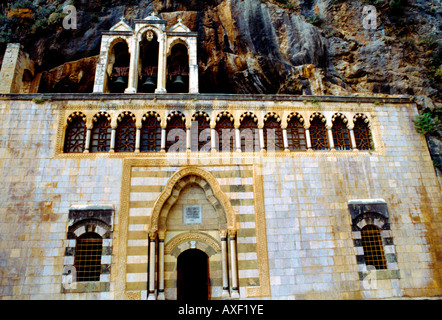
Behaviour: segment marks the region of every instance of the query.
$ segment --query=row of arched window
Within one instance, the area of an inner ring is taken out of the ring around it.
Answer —
[[[282,129],[280,117],[272,112],[267,114],[262,128],[258,128],[258,118],[251,112],[247,112],[241,115],[239,128],[235,128],[233,116],[228,112],[223,112],[218,115],[215,127],[210,128],[210,117],[204,112],[199,111],[193,115],[190,129],[186,127],[185,115],[178,111],[174,111],[169,114],[166,123],[166,127],[162,129],[160,116],[155,111],[150,111],[143,116],[141,126],[137,128],[135,116],[130,111],[125,111],[118,116],[116,128],[111,128],[111,116],[106,112],[101,111],[94,115],[91,128],[86,128],[86,116],[80,112],[76,112],[69,116],[66,130],[63,151],[67,153],[98,152],[155,152],[163,150],[168,151],[209,151],[213,149],[220,151],[258,151],[264,149],[270,151],[283,151],[328,150],[332,149],[341,150],[372,150],[373,146],[369,120],[364,114],[359,113],[354,116],[352,126],[350,126],[346,117],[340,113],[333,114],[331,127],[327,127],[325,116],[318,112],[312,113],[307,127],[301,114],[295,112],[290,114],[287,119],[287,126]]]

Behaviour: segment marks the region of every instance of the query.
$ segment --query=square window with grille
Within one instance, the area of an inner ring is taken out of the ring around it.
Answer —
[[[74,264],[77,278],[75,279],[79,282],[86,281],[99,281],[100,279],[101,264],[102,252],[102,240],[101,236],[93,232],[89,232],[84,234],[77,239],[77,243],[75,249],[75,259]]]
[[[387,266],[381,237],[379,228],[372,225],[368,225],[361,229],[361,233],[362,245],[363,247],[365,264],[368,266],[371,265],[378,269],[387,269]]]

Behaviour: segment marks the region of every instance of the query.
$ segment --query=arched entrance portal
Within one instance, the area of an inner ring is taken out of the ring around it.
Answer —
[[[230,200],[222,191],[215,177],[209,172],[203,169],[194,167],[186,167],[173,174],[169,179],[164,189],[157,199],[152,210],[149,232],[149,277],[148,300],[181,299],[206,300],[210,298],[239,298],[236,245],[237,224]],[[158,246],[158,259],[155,251]],[[155,272],[158,265],[158,273]],[[158,280],[154,278],[158,274]]]
[[[196,249],[189,249],[179,255],[177,261],[177,300],[196,300],[201,301],[208,300],[209,291],[209,260],[207,254],[200,250]]]

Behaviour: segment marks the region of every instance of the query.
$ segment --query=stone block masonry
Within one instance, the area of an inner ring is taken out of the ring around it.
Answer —
[[[329,119],[335,112],[352,113],[359,111],[369,114],[375,149],[370,151],[359,151],[233,152],[227,163],[222,161],[221,153],[186,152],[171,154],[164,152],[63,154],[62,148],[66,118],[72,111],[81,111],[88,116],[100,110],[119,112],[118,106],[132,110],[137,116],[153,109],[163,116],[166,112],[162,101],[147,101],[134,94],[133,100],[99,101],[99,95],[85,95],[80,97],[57,95],[50,101],[35,103],[33,95],[3,95],[0,100],[0,177],[2,182],[0,196],[0,299],[147,299],[150,282],[149,272],[151,215],[156,202],[173,175],[184,168],[199,168],[209,174],[229,202],[235,217],[235,232],[227,239],[234,239],[237,257],[235,266],[227,258],[228,280],[231,288],[233,267],[237,267],[239,298],[306,299],[361,299],[441,296],[441,187],[437,179],[424,137],[416,133],[412,122],[415,105],[391,98],[386,104],[374,104],[364,98],[346,101],[342,98],[321,105],[289,99],[277,101],[240,97],[238,101],[225,96],[186,101],[167,95],[167,110],[180,109],[188,116],[201,107],[210,114],[228,108],[236,118],[245,110],[253,111],[261,118],[269,111],[280,113],[282,118],[297,110],[306,117],[319,108]],[[73,260],[74,243],[68,237],[70,208],[111,206],[114,210],[111,239],[105,239],[102,263],[107,268],[99,282],[87,285],[88,290],[62,290],[63,268]],[[179,210],[172,215],[172,230],[153,247],[157,254],[164,245],[164,270],[154,269],[155,290],[164,290],[166,298],[176,298],[176,262],[178,254],[192,246],[207,252],[213,284],[212,298],[224,299],[222,235],[217,229],[203,230],[193,227],[183,230],[179,228]],[[388,226],[380,231],[388,268],[375,271],[376,281],[368,285],[362,278],[369,270],[360,262],[363,255],[360,231],[354,228],[349,202],[361,199],[365,201],[384,199],[388,210]],[[207,226],[215,225],[215,215],[206,202],[216,203],[209,191],[191,194],[183,191],[183,199],[176,194],[178,205],[202,201],[210,215]],[[164,275],[164,289],[159,284],[161,271]]]

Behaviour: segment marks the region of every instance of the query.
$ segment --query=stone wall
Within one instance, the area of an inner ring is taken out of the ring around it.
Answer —
[[[442,294],[440,272],[441,191],[424,138],[416,133],[411,119],[417,111],[414,105],[398,100],[383,104],[357,101],[313,103],[298,101],[283,101],[285,113],[296,110],[354,112],[361,108],[370,111],[376,145],[375,151],[328,151],[264,153],[238,153],[226,163],[215,153],[202,155],[192,152],[170,155],[163,153],[113,153],[66,155],[59,152],[64,122],[68,110],[83,105],[85,114],[117,104],[128,106],[127,100],[99,101],[82,96],[83,102],[65,100],[60,96],[42,103],[31,96],[4,96],[0,100],[0,159],[2,190],[0,197],[0,295],[2,299],[83,299],[146,298],[150,215],[156,200],[175,171],[191,166],[202,168],[210,173],[228,198],[236,216],[239,288],[240,298],[311,299],[381,298],[434,296]],[[115,209],[113,220],[111,267],[108,289],[81,293],[63,290],[62,277],[69,241],[67,237],[70,207],[79,205],[112,205]],[[363,271],[357,261],[357,251],[348,202],[356,199],[384,199],[388,208],[390,229],[388,235],[392,240],[400,277],[376,278],[376,286],[365,290],[361,276]],[[247,107],[254,112],[279,110],[278,102],[241,101],[228,101],[230,110]],[[222,108],[225,100],[192,101],[170,100],[167,106],[190,111],[197,103]],[[178,247],[170,246],[171,252],[166,251],[166,290],[173,285],[173,273]],[[156,108],[155,102],[146,105],[144,100],[131,100],[133,108]],[[221,258],[219,253],[214,253],[210,265],[216,270]],[[180,233],[171,231],[165,238],[166,247]],[[216,298],[221,296],[219,268],[216,275]],[[217,231],[206,234],[219,242]],[[164,112],[158,103],[158,112]]]

